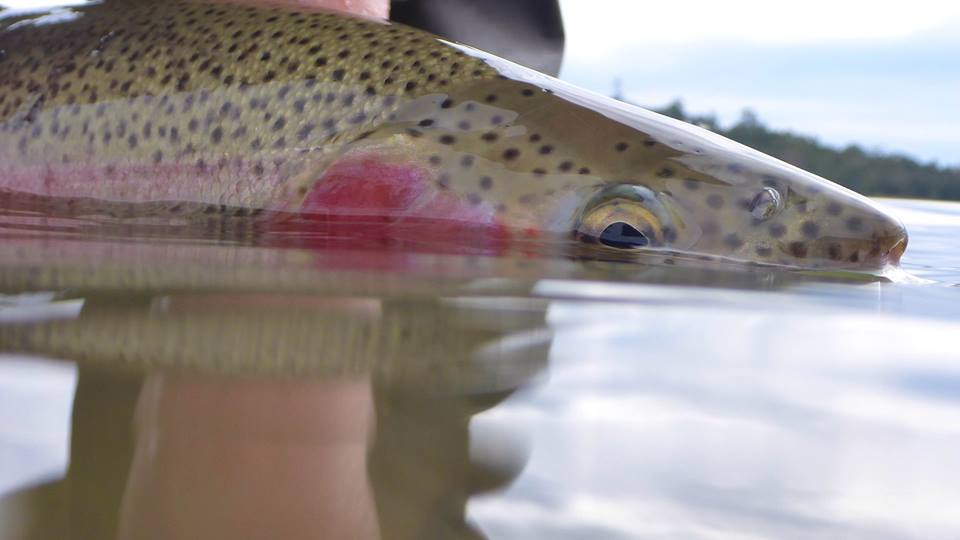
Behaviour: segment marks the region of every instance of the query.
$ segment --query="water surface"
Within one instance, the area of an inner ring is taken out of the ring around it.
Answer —
[[[629,263],[580,257],[543,258],[537,245],[522,246],[504,255],[416,246],[356,245],[322,236],[265,244],[224,226],[192,235],[153,224],[56,222],[27,215],[5,216],[0,247],[0,443],[0,524],[4,538],[297,538],[955,538],[960,535],[960,467],[960,307],[960,204],[886,199],[912,233],[901,273],[880,279],[846,274],[808,273],[649,258]]]

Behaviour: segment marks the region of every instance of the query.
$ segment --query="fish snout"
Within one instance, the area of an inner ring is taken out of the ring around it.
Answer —
[[[857,248],[856,253],[860,255],[860,263],[865,266],[878,269],[898,265],[902,256],[906,249],[908,241],[908,234],[903,224],[897,218],[884,214],[883,219],[877,220],[873,229],[867,237],[857,242]]]
[[[902,256],[906,249],[908,241],[908,235],[906,230],[902,223],[895,221],[892,225],[883,230],[875,241],[875,250],[880,263],[885,266],[890,265],[898,265]]]

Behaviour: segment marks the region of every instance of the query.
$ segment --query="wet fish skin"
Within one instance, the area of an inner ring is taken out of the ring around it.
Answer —
[[[298,212],[325,215],[376,215],[400,223],[422,218],[460,224],[464,235],[494,230],[514,235],[560,234],[621,247],[643,246],[781,265],[875,270],[897,262],[907,243],[904,227],[867,199],[827,181],[699,129],[586,92],[496,58],[406,27],[331,13],[175,2],[107,4],[74,9],[58,22],[8,20],[0,38],[0,189],[9,194],[25,193],[85,201],[81,213],[111,213],[119,202],[143,212],[184,216],[214,213]],[[610,242],[610,226],[635,235]]]

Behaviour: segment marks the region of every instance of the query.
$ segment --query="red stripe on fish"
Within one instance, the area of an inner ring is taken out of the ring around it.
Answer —
[[[305,220],[319,225],[352,228],[351,233],[367,239],[383,238],[393,241],[459,244],[471,250],[498,250],[509,235],[489,203],[450,190],[437,184],[432,171],[419,165],[399,160],[391,160],[380,155],[366,153],[345,158],[333,164],[315,184],[305,198],[299,214]]]

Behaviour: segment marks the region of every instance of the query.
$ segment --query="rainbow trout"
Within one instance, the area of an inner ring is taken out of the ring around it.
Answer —
[[[321,11],[173,1],[102,4],[0,21],[0,189],[8,202],[23,197],[46,197],[73,215],[167,216],[185,220],[201,216],[248,216],[268,222],[292,215],[354,220],[428,239],[442,234],[466,244],[527,237],[566,237],[618,251],[657,250],[788,266],[877,270],[898,262],[908,240],[903,225],[862,196],[709,132],[577,88],[503,60],[408,27]]]

